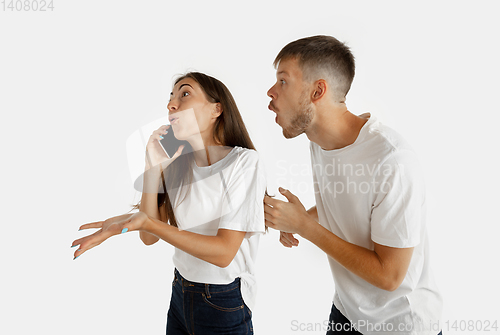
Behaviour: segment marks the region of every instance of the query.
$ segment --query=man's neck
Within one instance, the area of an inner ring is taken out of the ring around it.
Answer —
[[[355,142],[363,126],[369,120],[357,116],[348,111],[345,104],[339,104],[332,106],[327,110],[317,110],[313,121],[306,132],[306,134],[309,140],[316,143],[325,150],[331,150],[340,149],[352,144]]]

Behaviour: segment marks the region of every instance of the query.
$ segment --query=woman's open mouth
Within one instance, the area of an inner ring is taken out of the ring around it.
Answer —
[[[178,121],[179,117],[174,115],[169,115],[169,123],[172,124],[176,123]]]

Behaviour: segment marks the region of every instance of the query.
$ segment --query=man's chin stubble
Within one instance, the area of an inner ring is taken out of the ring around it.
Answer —
[[[287,139],[295,138],[296,137],[301,134],[304,133],[304,130],[297,130],[296,132],[292,132],[286,129],[283,129],[283,136]]]
[[[308,127],[312,120],[312,111],[308,108],[304,108],[304,112],[296,117],[291,123],[292,125],[287,128],[283,128],[283,133],[284,137],[288,139],[296,137],[301,134],[305,132],[306,128]]]

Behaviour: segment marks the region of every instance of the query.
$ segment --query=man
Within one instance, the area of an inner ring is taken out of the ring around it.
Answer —
[[[297,234],[315,244],[327,254],[335,282],[335,292],[327,334],[342,332],[369,334],[439,334],[442,301],[429,267],[429,252],[425,221],[425,193],[423,180],[415,153],[399,134],[378,122],[371,114],[354,115],[347,108],[345,100],[355,73],[354,57],[347,46],[330,36],[315,36],[295,41],[284,47],[273,62],[277,72],[277,83],[267,91],[271,101],[268,108],[276,113],[276,122],[282,127],[285,138],[292,138],[304,133],[311,142],[310,146],[316,205],[307,211],[296,196],[289,191],[280,188],[280,192],[287,198],[288,202],[265,197],[266,226],[280,230],[280,242],[287,247],[298,246],[298,241],[292,234]]]

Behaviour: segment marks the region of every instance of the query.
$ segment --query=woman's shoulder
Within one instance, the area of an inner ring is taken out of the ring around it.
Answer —
[[[242,147],[236,146],[234,147],[235,153],[237,156],[238,154],[238,159],[243,162],[250,164],[259,162],[260,159],[259,154],[255,149],[244,148]]]
[[[255,149],[251,149],[240,147],[234,147],[233,151],[236,157],[236,161],[234,167],[235,171],[237,171],[241,174],[246,175],[250,178],[251,175],[256,176],[265,180],[266,170],[263,162],[259,154]]]
[[[265,167],[259,153],[254,149],[250,149],[236,146],[233,150],[234,150],[236,157],[237,165],[240,169],[244,170],[249,169],[253,169],[258,171],[262,174],[265,170]]]

